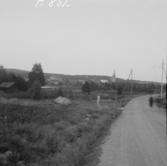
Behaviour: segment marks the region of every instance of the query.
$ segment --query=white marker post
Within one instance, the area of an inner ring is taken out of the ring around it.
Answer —
[[[100,96],[97,96],[97,106],[99,106],[100,100]]]

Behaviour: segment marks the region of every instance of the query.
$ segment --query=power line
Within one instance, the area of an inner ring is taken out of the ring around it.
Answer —
[[[132,94],[132,70],[131,70],[130,74],[127,80],[128,81],[131,75],[131,96]],[[126,85],[126,84],[125,85],[123,89],[122,93],[122,95],[125,89]]]

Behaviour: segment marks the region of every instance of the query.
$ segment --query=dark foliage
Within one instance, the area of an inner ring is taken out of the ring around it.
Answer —
[[[58,92],[58,96],[64,97],[64,94],[61,88],[59,88]]]
[[[20,76],[17,76],[15,83],[16,87],[21,91],[27,91],[28,87],[28,83],[24,80],[26,79],[24,79]]]
[[[0,84],[3,82],[14,82],[16,87],[17,87],[18,90],[23,91],[27,91],[28,87],[28,84],[23,77],[19,76],[17,76],[13,73],[11,73],[7,74],[6,70],[3,68],[4,69],[0,69]]]
[[[40,80],[37,80],[34,82],[33,83],[29,90],[29,93],[32,99],[37,100],[43,99],[42,98],[41,85],[39,81]]]
[[[0,165],[5,166],[13,166],[20,165],[19,163],[25,163],[21,165],[31,166],[34,165],[42,166],[47,165],[54,165],[58,166],[67,165],[72,165],[74,166],[82,164],[84,160],[84,156],[86,156],[90,150],[97,142],[98,138],[103,135],[104,131],[108,129],[112,120],[113,115],[116,117],[121,113],[116,110],[114,111],[108,110],[98,111],[95,109],[91,109],[87,107],[83,108],[78,106],[74,107],[74,106],[66,108],[62,107],[52,107],[26,106],[6,104],[0,104],[0,154],[4,154],[11,153],[5,158],[5,162],[0,160]],[[85,124],[81,121],[89,114],[89,122]]]
[[[8,75],[5,69],[3,68],[1,68],[0,71],[0,85],[3,81],[4,82],[8,80]]]
[[[99,90],[99,84],[97,82],[91,81],[90,84],[91,90],[94,91]]]
[[[119,84],[118,88],[117,92],[118,90],[118,95],[121,95],[123,92],[123,87],[124,86],[120,85]]]
[[[86,81],[82,86],[82,91],[83,93],[87,93],[90,94],[91,90],[91,89],[90,85],[88,81]]]
[[[31,86],[35,80],[36,81],[38,79],[42,86],[45,85],[45,80],[43,70],[41,64],[40,63],[38,64],[34,64],[34,65],[31,72],[29,72],[28,76],[29,78],[29,82]]]

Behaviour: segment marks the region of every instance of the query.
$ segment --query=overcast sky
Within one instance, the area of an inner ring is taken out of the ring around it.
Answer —
[[[157,67],[153,68],[153,64],[161,65],[164,58],[166,70],[167,29],[167,0],[79,0],[68,0],[65,5],[66,0],[58,0],[52,4],[50,0],[44,0],[37,4],[38,0],[0,0],[0,64],[7,68],[13,68],[26,70],[30,71],[34,63],[41,63],[44,71],[45,72],[67,74],[72,74],[103,75],[112,76],[115,68],[116,77],[127,79],[131,69],[133,69],[134,79],[138,80],[157,81],[161,81],[161,70]]]

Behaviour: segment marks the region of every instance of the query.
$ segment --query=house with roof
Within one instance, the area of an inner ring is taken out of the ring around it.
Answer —
[[[108,83],[108,80],[100,80],[101,83]]]
[[[53,86],[58,85],[63,83],[63,79],[59,76],[51,76],[46,80],[46,84],[49,86]]]
[[[0,84],[0,91],[3,91],[7,93],[10,93],[18,91],[17,87],[16,87],[14,82],[4,82]]]
[[[54,81],[62,82],[62,78],[59,76],[49,76],[51,77],[47,80]]]

